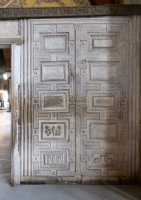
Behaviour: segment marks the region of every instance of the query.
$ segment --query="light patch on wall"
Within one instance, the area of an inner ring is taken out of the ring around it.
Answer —
[[[89,6],[90,4],[89,0],[0,0],[0,8],[13,7],[13,8],[26,7],[63,7],[68,6],[66,7],[77,6]]]

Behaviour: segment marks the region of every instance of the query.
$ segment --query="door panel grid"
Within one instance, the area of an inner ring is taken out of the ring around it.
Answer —
[[[30,82],[28,86],[30,89],[30,99],[31,105],[30,110],[32,114],[30,126],[31,141],[30,145],[31,151],[26,147],[23,151],[23,156],[25,159],[27,152],[30,156],[31,166],[24,168],[27,161],[23,161],[23,173],[30,170],[29,181],[31,176],[36,180],[50,180],[69,181],[83,181],[108,180],[115,181],[121,178],[124,180],[130,179],[129,158],[129,135],[128,112],[129,114],[128,100],[129,96],[128,79],[129,72],[128,67],[128,20],[121,20],[120,24],[115,18],[110,21],[99,19],[69,20],[69,24],[65,19],[57,20],[28,20],[28,31],[30,34],[30,38],[28,42],[28,48],[31,53],[29,66],[30,70]],[[25,180],[23,174],[22,179]]]

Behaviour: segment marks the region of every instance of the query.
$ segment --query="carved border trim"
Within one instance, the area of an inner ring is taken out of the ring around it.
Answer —
[[[8,44],[14,44],[14,43],[18,45],[21,45],[23,42],[23,37],[19,36],[17,36],[11,37],[13,36],[9,37],[4,37],[0,36],[0,44],[5,44],[3,45]]]
[[[80,17],[99,16],[120,16],[137,15],[141,15],[141,5],[106,5],[102,6],[98,6],[82,7],[66,7],[46,8],[1,8],[0,11],[0,19],[11,19],[30,18],[45,18],[64,17]]]

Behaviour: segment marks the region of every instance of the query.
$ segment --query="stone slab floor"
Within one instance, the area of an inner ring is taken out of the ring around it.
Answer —
[[[0,110],[0,200],[56,200],[141,200],[141,187],[137,185],[112,185],[114,186],[106,185],[28,185],[30,184],[12,187],[9,185],[10,179],[10,123],[10,116],[11,114],[4,111]]]

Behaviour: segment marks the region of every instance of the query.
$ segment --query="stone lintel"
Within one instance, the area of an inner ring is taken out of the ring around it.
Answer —
[[[133,5],[129,4],[131,5],[109,5],[99,6],[79,7],[66,7],[46,8],[1,8],[0,11],[0,19],[14,19],[33,18],[45,18],[72,17],[79,17],[106,16],[122,16],[137,15],[141,15],[141,5]]]

